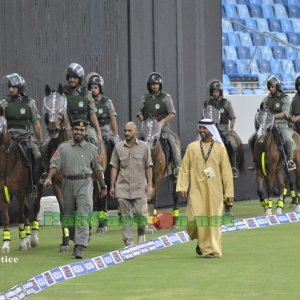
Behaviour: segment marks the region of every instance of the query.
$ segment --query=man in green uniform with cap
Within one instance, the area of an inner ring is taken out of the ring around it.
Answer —
[[[147,88],[149,93],[144,95],[141,99],[140,107],[137,116],[141,122],[142,121],[153,115],[161,125],[162,136],[167,139],[170,144],[173,162],[173,175],[177,178],[181,161],[181,150],[178,145],[179,143],[179,138],[170,128],[169,122],[176,117],[176,111],[172,99],[170,95],[162,91],[163,80],[161,74],[154,72],[149,75],[147,82]]]
[[[26,146],[31,152],[33,159],[32,174],[33,178],[33,182],[37,187],[41,171],[41,158],[40,147],[42,136],[40,122],[40,117],[34,100],[26,95],[25,88],[26,84],[24,78],[16,73],[15,73],[4,76],[8,79],[8,85],[9,93],[0,103],[4,110],[7,121],[9,131],[15,140],[19,142],[25,142]]]
[[[107,192],[102,169],[100,162],[100,158],[96,148],[93,144],[85,141],[85,137],[88,124],[86,120],[78,120],[72,123],[72,129],[73,139],[60,144],[57,150],[53,155],[50,162],[50,167],[48,176],[44,184],[46,186],[52,185],[52,177],[61,169],[63,170],[64,178],[62,186],[63,190],[64,205],[62,222],[68,221],[65,227],[69,227],[70,235],[70,239],[74,241],[74,248],[73,255],[79,259],[83,258],[84,252],[88,244],[89,234],[89,221],[93,207],[93,185],[92,174],[95,173],[101,188],[101,196],[105,197]]]

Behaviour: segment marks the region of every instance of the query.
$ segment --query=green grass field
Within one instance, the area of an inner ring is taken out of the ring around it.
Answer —
[[[30,298],[37,299],[157,299],[298,299],[300,294],[298,287],[298,254],[300,246],[299,232],[300,222],[271,226],[264,228],[223,233],[223,258],[217,259],[206,259],[195,255],[195,242],[189,242],[146,254],[105,269],[56,284]],[[58,253],[58,245],[60,241],[60,227],[48,227],[40,229],[40,246],[25,252],[18,251],[18,233],[15,227],[12,232],[12,249],[8,257],[18,258],[18,263],[8,263],[0,262],[0,291],[3,291],[44,271],[74,262],[70,253]],[[123,247],[120,228],[114,228],[105,234],[94,234],[91,241],[85,258],[94,257]],[[243,201],[235,203],[234,210],[235,218],[240,219],[264,214],[257,201]],[[150,239],[167,233],[170,231],[160,231],[146,237]],[[185,230],[179,227],[176,231]]]

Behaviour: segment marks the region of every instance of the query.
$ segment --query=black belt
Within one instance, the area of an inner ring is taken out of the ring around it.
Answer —
[[[64,178],[68,180],[81,180],[90,178],[93,175],[91,174],[80,174],[76,175],[65,175]]]

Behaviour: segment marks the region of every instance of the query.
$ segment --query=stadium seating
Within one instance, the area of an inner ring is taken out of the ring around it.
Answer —
[[[283,81],[284,91],[289,91],[298,73],[300,77],[300,52],[297,47],[300,49],[300,0],[222,0],[223,16],[233,21],[222,19],[222,40],[223,44],[222,57],[224,74],[223,78],[227,80],[226,84],[228,93],[239,92],[243,94],[256,94],[263,93],[266,89],[264,81],[271,72]],[[259,79],[259,87],[257,88],[252,84],[254,76]],[[237,82],[244,82],[243,86]],[[236,22],[237,22],[245,26],[240,26]]]
[[[296,5],[289,5],[288,8],[289,18],[299,18],[300,14],[300,7]]]

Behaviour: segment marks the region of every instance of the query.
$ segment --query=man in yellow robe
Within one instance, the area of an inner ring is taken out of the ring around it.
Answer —
[[[223,144],[216,127],[211,119],[202,119],[198,124],[200,139],[188,145],[186,152],[181,163],[176,190],[180,196],[188,199],[187,210],[186,214],[189,221],[187,231],[191,239],[198,239],[196,250],[197,254],[207,257],[222,257],[221,230],[222,220],[224,205],[224,193],[227,203],[233,203],[234,189],[232,172],[230,163],[227,152]]]

